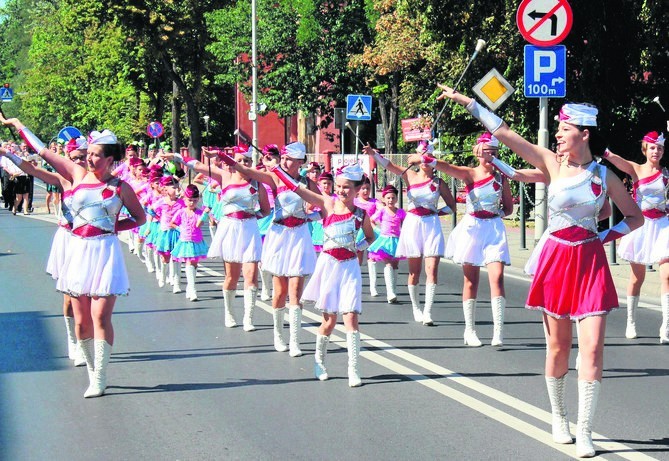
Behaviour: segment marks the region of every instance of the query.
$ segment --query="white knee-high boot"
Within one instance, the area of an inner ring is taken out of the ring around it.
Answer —
[[[145,259],[144,252],[145,242],[143,239],[139,239],[139,237],[136,237],[137,244],[137,248],[136,253],[141,262],[144,262],[144,257]]]
[[[662,322],[660,329],[659,335],[661,344],[669,344],[669,293],[662,293],[661,296]]]
[[[384,268],[384,278],[386,287],[387,297],[387,301],[389,304],[393,304],[397,303],[396,286],[396,272],[391,266],[387,265]]]
[[[244,331],[250,332],[256,329],[253,323],[253,316],[256,304],[257,288],[253,286],[244,290],[244,306],[243,327]]]
[[[627,322],[625,334],[626,338],[631,339],[637,338],[637,334],[635,322],[636,318],[636,309],[638,305],[639,300],[639,296],[627,296]]]
[[[196,278],[197,270],[196,266],[187,263],[185,267],[187,283],[186,292],[186,297],[191,301],[196,301],[197,299],[196,282],[195,284]]]
[[[290,350],[289,353],[291,357],[298,357],[302,355],[302,352],[300,348],[299,333],[301,328],[302,308],[298,305],[289,305],[289,330],[290,334],[289,341]]]
[[[576,449],[578,457],[592,457],[596,455],[592,440],[592,424],[596,409],[600,391],[601,385],[600,381],[590,381],[579,380],[578,385],[579,395],[577,432],[576,437]]]
[[[377,285],[377,271],[376,262],[372,261],[368,259],[367,261],[368,269],[368,273],[370,285],[370,296],[374,297],[378,296]]]
[[[236,290],[227,290],[223,289],[224,305],[225,327],[230,328],[237,326],[237,323],[233,315],[232,311],[232,307],[234,299],[236,294]]]
[[[166,274],[167,268],[165,263],[161,256],[159,259],[158,269],[156,274],[158,282],[158,286],[162,288],[165,285],[166,281]]]
[[[425,302],[424,309],[422,315],[422,319],[423,325],[430,326],[434,325],[431,315],[432,308],[437,285],[428,283],[426,285]]]
[[[93,375],[95,368],[95,358],[94,341],[92,337],[87,339],[83,339],[78,341],[79,348],[86,364],[89,382],[89,386],[93,379]]]
[[[348,369],[349,387],[358,387],[362,385],[358,365],[360,350],[360,335],[359,331],[349,332],[346,333],[347,337],[348,359]]]
[[[261,287],[261,301],[269,301],[272,297],[272,289],[273,275],[267,271],[261,269],[260,274],[262,286]]]
[[[503,333],[506,302],[505,297],[494,297],[491,301],[493,324],[494,325],[493,334],[491,345],[495,347],[499,347],[503,345]]]
[[[288,350],[288,346],[285,342],[283,337],[284,321],[285,307],[273,309],[273,322],[274,344],[275,350],[279,352],[285,352]]]
[[[85,398],[96,397],[103,395],[107,386],[107,379],[106,374],[112,347],[106,340],[94,340],[95,358],[95,366],[89,387],[84,395]]]
[[[550,377],[545,377],[551,407],[552,417],[552,431],[553,441],[560,444],[569,444],[573,442],[569,429],[569,422],[567,418],[566,406],[564,401],[565,383],[566,374],[560,378]]]
[[[176,261],[171,261],[170,263],[173,268],[173,276],[172,280],[173,288],[173,293],[181,293],[182,291],[180,285],[181,267],[181,263]]]
[[[145,260],[144,260],[147,270],[149,273],[153,273],[155,271],[154,262],[154,252],[152,248],[148,246],[145,246]]]
[[[325,359],[327,352],[327,346],[329,342],[330,337],[325,335],[317,334],[316,337],[315,363],[314,368],[314,373],[316,378],[322,381],[326,380],[329,378],[325,364]]]
[[[155,248],[154,248],[152,252],[153,254],[153,258],[154,266],[156,269],[156,279],[160,281],[160,277],[159,270],[161,266],[162,259]],[[159,285],[162,287],[165,283],[163,281],[163,285]]]
[[[475,321],[476,298],[463,300],[463,309],[465,322],[464,341],[465,345],[473,347],[480,347],[482,344],[477,335],[475,329]]]
[[[77,339],[75,333],[75,326],[74,317],[64,316],[64,321],[65,321],[67,337],[68,353],[68,358],[71,360],[76,360],[77,352]]]
[[[408,285],[408,289],[413,311],[414,320],[417,322],[422,322],[422,312],[420,307],[419,296],[418,289],[419,291],[419,285]]]

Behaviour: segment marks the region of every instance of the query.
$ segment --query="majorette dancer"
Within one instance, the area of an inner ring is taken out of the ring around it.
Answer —
[[[438,278],[439,259],[444,255],[445,244],[439,216],[450,213],[455,209],[456,203],[450,191],[444,181],[434,175],[434,170],[431,166],[421,163],[418,171],[396,165],[368,145],[362,151],[369,155],[373,155],[377,163],[394,174],[401,175],[407,184],[408,212],[403,224],[396,254],[397,257],[408,259],[409,270],[408,289],[412,305],[414,320],[425,325],[433,325],[431,314]],[[422,267],[424,258],[427,278],[424,311],[420,307],[418,286]],[[420,154],[431,154],[434,149],[432,145],[422,141],[415,150]],[[447,206],[439,210],[438,205],[440,196]]]
[[[642,137],[641,149],[646,161],[642,164],[626,160],[607,149],[603,157],[625,173],[631,176],[634,183],[634,198],[645,219],[643,226],[621,239],[618,248],[618,255],[623,259],[630,262],[631,277],[627,287],[627,318],[626,337],[632,339],[637,337],[635,318],[635,312],[638,304],[641,287],[645,279],[647,265],[658,264],[661,281],[661,296],[662,322],[659,332],[660,344],[669,344],[669,185],[669,169],[661,167],[660,162],[664,154],[665,135],[651,132]]]
[[[329,195],[309,190],[279,167],[275,168],[274,172],[288,190],[320,208],[324,216],[323,221],[324,235],[323,250],[318,259],[315,270],[306,287],[302,298],[303,302],[314,302],[316,307],[322,311],[323,319],[316,338],[315,367],[315,376],[320,380],[329,379],[325,364],[325,357],[330,336],[336,325],[338,313],[342,314],[346,331],[348,354],[348,378],[350,388],[362,385],[358,365],[360,346],[360,335],[358,325],[358,316],[362,310],[362,277],[357,258],[356,236],[359,230],[363,230],[367,243],[373,241],[374,235],[368,215],[362,209],[355,206],[354,199],[362,184],[363,172],[358,163],[339,170],[335,180],[335,198]]]
[[[47,264],[46,271],[54,280],[58,280],[60,274],[64,272],[63,266],[67,252],[68,244],[72,227],[72,216],[69,209],[72,193],[72,183],[54,170],[52,172],[35,167],[31,162],[22,159],[14,153],[0,149],[0,156],[4,156],[11,161],[19,168],[28,174],[56,187],[62,197],[58,204],[62,210],[58,215],[58,228],[53,238]],[[84,366],[86,362],[82,352],[78,345],[72,301],[69,294],[63,292],[63,312],[66,328],[69,359],[74,361],[74,366]],[[86,152],[88,145],[84,137],[69,140],[65,150],[69,159],[73,162],[85,168],[86,164]],[[56,151],[52,150],[55,155],[59,155]]]
[[[371,181],[366,174],[363,178],[363,183],[355,200],[355,205],[365,211],[370,218],[375,213],[379,204],[378,200],[371,196]],[[377,283],[377,270],[375,261],[367,259],[369,283],[370,283],[370,295],[374,297],[378,296]],[[363,263],[366,247],[364,244],[365,236],[361,230],[357,237],[357,241],[362,249],[358,251],[358,257],[359,265]],[[379,234],[378,230],[374,229],[375,237]]]
[[[180,283],[180,264],[171,258],[171,253],[179,238],[179,230],[171,226],[172,219],[179,211],[185,207],[185,204],[179,196],[180,187],[179,182],[173,175],[166,175],[161,178],[160,183],[164,191],[164,196],[152,204],[151,207],[160,225],[158,233],[152,240],[153,245],[156,252],[159,256],[158,277],[158,283],[159,287],[163,287],[166,282],[171,285],[175,294],[181,292]]]
[[[274,295],[272,299],[274,327],[274,348],[281,353],[289,350],[290,357],[302,356],[299,346],[299,333],[301,326],[302,308],[300,301],[305,277],[313,273],[316,260],[316,255],[312,244],[308,226],[308,216],[304,199],[286,187],[276,174],[257,170],[249,167],[241,167],[240,172],[248,177],[276,187],[274,220],[266,236],[262,251],[262,268],[274,275]],[[306,147],[300,142],[293,142],[283,147],[280,161],[282,170],[295,180],[301,182],[315,193],[319,193],[316,183],[299,175],[299,171],[306,158]],[[289,302],[289,315],[290,337],[288,347],[283,338],[284,312],[287,298]],[[223,156],[223,162],[231,162],[229,156]]]
[[[129,160],[129,173],[130,173],[124,181],[130,185],[142,204],[142,199],[149,185],[147,181],[149,171],[146,167],[143,160],[136,155]],[[129,245],[133,248],[131,252],[138,256],[139,260],[144,262],[144,251],[145,239],[140,239],[139,232],[139,228],[134,228],[127,233],[127,237],[133,242]],[[121,216],[127,216],[126,210],[122,210]],[[144,171],[146,171],[146,176],[142,176]]]
[[[548,345],[546,360],[546,381],[553,414],[553,438],[556,443],[572,443],[563,395],[572,339],[572,319],[580,322],[579,349],[582,363],[578,371],[579,404],[576,444],[577,457],[591,457],[595,455],[591,432],[593,419],[601,386],[606,314],[618,306],[617,297],[603,245],[630,232],[643,224],[643,216],[619,179],[594,160],[597,108],[582,104],[565,104],[560,111],[560,122],[556,136],[559,158],[550,150],[530,143],[514,132],[498,116],[478,105],[476,101],[458,93],[443,85],[439,85],[443,91],[440,98],[447,97],[462,105],[494,135],[519,156],[544,172],[550,183],[548,194],[549,218],[548,227],[550,235],[543,248],[526,303],[528,308],[542,310]],[[597,234],[597,216],[608,194],[626,218],[610,229]]]
[[[313,220],[310,224],[311,228],[312,243],[317,254],[322,251],[324,235],[323,230],[323,222],[322,218],[317,220]],[[329,172],[323,172],[316,179],[318,187],[322,194],[329,196],[332,196],[334,192],[334,180],[332,174]],[[311,211],[320,213],[321,209],[315,205],[311,205],[310,209]]]
[[[185,207],[176,213],[172,219],[171,224],[178,227],[179,231],[179,238],[175,246],[172,251],[172,259],[180,263],[184,263],[187,281],[186,296],[190,301],[197,301],[197,293],[195,283],[198,263],[207,258],[208,245],[204,242],[201,228],[203,221],[207,219],[207,213],[197,206],[200,198],[199,189],[193,183],[184,188],[183,199],[185,203]]]
[[[402,209],[397,209],[398,193],[398,189],[391,185],[386,185],[381,192],[383,207],[378,207],[375,213],[370,219],[380,230],[380,234],[375,239],[368,249],[368,261],[385,263],[384,272],[384,277],[388,304],[398,304],[396,289],[396,276],[400,259],[396,255],[402,224],[406,216],[406,212]]]
[[[492,314],[494,327],[491,345],[498,347],[503,345],[503,335],[504,315],[506,303],[503,277],[505,265],[510,265],[510,257],[505,227],[501,218],[513,212],[513,204],[509,184],[505,177],[495,171],[492,164],[487,162],[482,156],[482,150],[496,156],[499,146],[498,140],[489,133],[484,133],[478,139],[473,151],[479,162],[478,166],[473,168],[453,165],[426,155],[422,155],[422,161],[451,176],[464,181],[467,193],[466,200],[466,214],[452,231],[446,244],[445,257],[462,266],[464,277],[463,300],[463,309],[465,322],[464,341],[465,345],[476,347],[482,346],[475,329],[475,314],[481,266],[487,267],[491,293]],[[418,155],[409,157],[408,162],[419,161]]]
[[[149,273],[155,272],[157,281],[161,280],[159,268],[160,266],[160,257],[155,248],[155,242],[160,232],[160,220],[156,213],[153,209],[153,205],[163,198],[164,194],[164,189],[160,183],[163,176],[163,170],[161,166],[157,165],[152,165],[149,169],[149,182],[151,189],[140,201],[144,207],[147,219],[146,223],[140,227],[140,232],[145,241],[146,266]]]
[[[203,149],[203,153],[208,156],[219,155],[227,167],[223,169],[212,166],[211,173],[221,186],[220,200],[221,204],[221,217],[207,255],[210,258],[221,258],[225,265],[225,279],[223,285],[225,320],[225,326],[231,328],[237,325],[233,312],[233,303],[236,293],[236,287],[240,277],[244,276],[244,306],[243,327],[245,331],[254,331],[253,318],[257,292],[257,268],[260,258],[262,245],[257,223],[258,206],[262,216],[269,214],[269,205],[264,188],[259,187],[258,183],[240,172],[243,164],[251,168],[253,151],[245,146],[235,146],[233,159],[223,152]],[[201,173],[208,172],[208,166],[193,159],[174,154],[174,158],[192,169]]]
[[[202,192],[202,204],[203,210],[208,214],[208,227],[210,238],[212,239],[216,232],[217,226],[217,221],[212,212],[218,200],[218,196],[220,192],[220,184],[215,179],[211,178],[206,174],[198,173],[193,180],[194,183],[202,184],[204,188]],[[207,160],[220,169],[220,160],[216,157]]]
[[[135,194],[129,186],[111,174],[112,163],[121,159],[121,149],[116,137],[111,131],[93,132],[89,135],[88,142],[87,169],[52,152],[28,129],[17,119],[6,120],[0,115],[0,121],[6,125],[13,125],[19,132],[24,140],[63,176],[72,178],[72,193],[70,210],[73,218],[72,233],[64,266],[64,270],[57,282],[57,290],[71,294],[76,325],[89,374],[89,386],[83,397],[97,397],[104,394],[106,387],[106,373],[114,338],[113,326],[111,320],[116,296],[128,294],[129,283],[117,232],[131,229],[145,222],[144,212]],[[119,220],[119,212],[124,205],[130,213],[130,218]]]
[[[128,182],[132,175],[132,165],[131,163],[133,158],[138,158],[137,148],[133,145],[128,145],[125,150],[125,157],[122,163],[115,168],[111,174],[123,181]],[[127,236],[127,243],[129,251],[134,253],[135,249],[135,243],[130,232],[129,232],[123,236],[124,240]],[[121,214],[122,218],[124,219],[128,217],[124,209]]]

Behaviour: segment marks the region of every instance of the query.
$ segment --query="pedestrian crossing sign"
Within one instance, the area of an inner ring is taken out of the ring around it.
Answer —
[[[1,88],[0,89],[0,100],[3,102],[11,102],[13,99],[13,92],[12,88],[7,87],[3,87]]]
[[[346,120],[367,121],[371,120],[372,102],[372,96],[366,95],[348,95],[347,98]]]

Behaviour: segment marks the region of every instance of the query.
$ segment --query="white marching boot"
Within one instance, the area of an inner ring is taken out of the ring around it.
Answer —
[[[554,443],[563,444],[572,444],[573,440],[569,430],[569,422],[567,418],[566,407],[564,399],[565,385],[566,374],[560,378],[550,377],[545,377],[551,407],[552,417],[552,435]]]
[[[330,337],[328,336],[317,334],[316,337],[315,363],[314,367],[314,371],[315,377],[321,381],[327,380],[329,377],[324,363],[327,352],[327,346],[329,342]]]
[[[160,281],[161,280],[159,272],[159,268],[161,267],[162,259],[161,257],[155,248],[152,250],[153,256],[154,267],[156,268],[155,274],[158,281]],[[164,276],[163,279],[164,281]]]
[[[478,337],[474,328],[475,326],[475,322],[476,298],[463,300],[463,308],[465,323],[464,340],[464,344],[471,347],[480,347],[482,344]]]
[[[189,301],[196,301],[198,300],[195,281],[196,279],[197,270],[196,266],[190,264],[186,264],[185,268],[187,283],[186,292],[186,296]]]
[[[273,322],[274,344],[275,350],[279,352],[285,352],[288,350],[288,346],[285,342],[283,336],[284,322],[285,306],[277,309],[273,309]]]
[[[94,340],[95,359],[95,364],[91,381],[89,386],[84,395],[85,398],[98,397],[103,395],[107,386],[107,381],[106,374],[108,365],[110,358],[112,346],[105,340]]]
[[[154,252],[150,247],[146,246],[145,247],[145,256],[144,260],[146,268],[149,273],[153,273],[155,271],[154,262]]]
[[[253,324],[253,317],[256,304],[257,287],[251,287],[244,290],[244,307],[243,326],[243,330],[247,332],[255,331],[255,327]]]
[[[68,359],[75,361],[77,357],[77,339],[75,333],[75,326],[74,317],[64,316],[64,321],[65,321],[67,337],[68,351]]]
[[[298,357],[302,355],[302,352],[299,346],[299,333],[301,328],[302,310],[299,305],[291,305],[289,308],[289,333],[290,331],[289,342],[290,349],[289,353],[291,357]]]
[[[159,260],[158,270],[156,272],[158,282],[158,286],[161,288],[165,286],[166,282],[166,267],[165,263],[161,257]]]
[[[358,387],[362,385],[358,367],[358,362],[360,351],[360,331],[346,332],[347,337],[348,359],[348,373],[349,387]]]
[[[625,333],[625,337],[628,339],[633,339],[637,338],[637,334],[635,322],[636,318],[636,309],[638,305],[639,300],[639,296],[627,296],[627,323]]]
[[[592,424],[597,405],[601,384],[599,381],[588,381],[578,380],[578,386],[579,394],[578,398],[579,402],[578,407],[578,418],[576,438],[576,448],[577,456],[583,458],[594,457],[596,453],[592,441]]]
[[[136,254],[141,262],[145,261],[144,251],[145,245],[145,241],[138,238],[137,239],[137,247]]]
[[[173,286],[173,290],[172,290],[174,294],[181,293],[182,291],[180,285],[180,280],[181,264],[173,260],[170,263],[170,270],[171,282]]]
[[[493,324],[493,337],[491,343],[492,346],[499,347],[503,345],[503,333],[506,302],[505,298],[500,296],[501,297],[496,297],[491,300]]]
[[[372,261],[368,259],[367,261],[368,269],[368,273],[370,285],[370,294],[373,298],[378,296],[377,283],[377,271],[376,262]]]
[[[261,295],[260,297],[262,301],[267,301],[271,299],[272,289],[273,275],[266,271],[261,269],[260,274],[262,286],[261,287]]]
[[[423,325],[430,326],[435,325],[431,316],[431,312],[434,300],[437,284],[426,284],[425,302],[424,309],[422,313],[422,321]]]
[[[669,293],[662,293],[661,296],[662,322],[659,333],[660,340],[660,344],[669,344]]]
[[[384,268],[384,277],[386,286],[387,298],[387,302],[390,304],[395,304],[398,302],[396,292],[396,272],[391,266],[387,265]]]
[[[236,290],[227,290],[223,290],[224,305],[225,327],[230,328],[236,327],[237,323],[233,315],[232,310],[232,305],[236,294]]]
[[[415,322],[422,322],[422,312],[420,308],[419,299],[419,295],[418,291],[419,289],[419,285],[408,285],[408,290],[412,306],[413,314]]]
[[[80,340],[78,341],[79,349],[84,359],[85,364],[87,367],[87,371],[89,382],[89,386],[92,381],[95,367],[95,358],[94,341],[91,337],[87,339]]]

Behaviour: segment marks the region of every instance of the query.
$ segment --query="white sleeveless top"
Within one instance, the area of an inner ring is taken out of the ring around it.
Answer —
[[[500,215],[502,207],[502,179],[498,172],[484,179],[467,186],[466,207],[466,213],[474,215],[479,212],[485,212]]]
[[[424,183],[409,186],[407,192],[408,203],[407,210],[410,211],[420,208],[426,209],[434,213],[438,213],[438,203],[440,196],[438,179],[432,179]]]
[[[667,204],[669,191],[669,170],[664,169],[648,177],[638,180],[634,185],[634,198],[639,208],[643,211],[657,210],[666,214],[668,208]]]
[[[226,215],[238,212],[243,212],[255,215],[256,209],[259,202],[257,188],[257,183],[254,181],[244,184],[233,184],[223,188],[220,194],[221,208],[222,215]]]
[[[72,214],[72,226],[73,232],[82,237],[92,237],[116,232],[115,226],[123,204],[120,196],[121,180],[113,177],[108,183],[92,184],[81,184],[72,190],[70,210]],[[81,235],[75,231],[85,227],[91,228]]]

